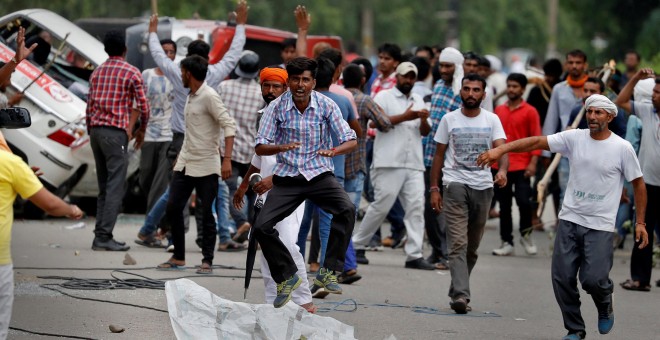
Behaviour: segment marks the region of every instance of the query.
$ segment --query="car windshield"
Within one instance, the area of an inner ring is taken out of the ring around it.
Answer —
[[[39,67],[49,75],[82,99],[86,100],[89,86],[88,82],[94,67],[84,56],[78,53],[66,42],[64,38],[59,38],[53,35],[47,30],[31,22],[29,19],[22,17],[13,20],[0,27],[0,39],[11,48],[15,50],[17,33],[19,25],[26,28],[26,46],[31,46],[34,42],[39,45],[28,58],[33,64]]]

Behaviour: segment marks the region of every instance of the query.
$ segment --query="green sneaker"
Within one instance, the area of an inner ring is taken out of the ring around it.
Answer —
[[[314,280],[314,285],[324,288],[327,292],[335,294],[342,294],[342,289],[338,283],[337,278],[334,274],[334,272],[326,268],[321,268],[318,273]]]
[[[302,282],[302,280],[298,275],[294,274],[293,276],[286,280],[282,282],[277,284],[277,295],[273,303],[275,308],[279,308],[283,306],[290,301],[292,292],[299,287]]]

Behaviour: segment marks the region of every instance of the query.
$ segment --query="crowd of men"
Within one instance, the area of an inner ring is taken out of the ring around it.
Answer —
[[[470,275],[475,266],[486,220],[499,215],[501,246],[491,252],[498,257],[515,253],[512,205],[514,197],[519,211],[519,242],[527,256],[538,252],[531,234],[536,229],[557,229],[552,265],[552,283],[568,334],[564,339],[581,339],[587,335],[580,311],[577,279],[592,297],[598,310],[598,330],[605,335],[613,326],[612,281],[608,278],[614,249],[623,247],[626,234],[634,233],[630,279],[620,285],[627,290],[650,291],[654,227],[659,228],[660,177],[660,83],[651,69],[639,69],[640,56],[632,51],[625,56],[626,71],[603,80],[597,70],[589,70],[587,55],[578,49],[567,52],[565,62],[550,58],[541,69],[504,73],[500,59],[451,48],[416,47],[414,55],[389,42],[379,46],[376,72],[368,59],[324,45],[313,46],[314,55],[307,55],[307,33],[311,20],[304,6],[294,10],[299,39],[282,43],[282,64],[259,69],[259,54],[244,49],[248,7],[242,0],[236,10],[236,31],[231,46],[219,63],[208,64],[209,45],[200,39],[189,44],[186,58],[175,63],[177,45],[171,40],[157,40],[158,16],[150,17],[149,50],[158,67],[141,71],[125,62],[126,44],[120,32],[109,32],[103,40],[109,59],[92,72],[87,103],[87,124],[95,160],[100,190],[92,250],[125,251],[130,247],[112,236],[123,193],[129,143],[142,150],[140,184],[147,197],[148,215],[135,243],[145,247],[164,248],[173,254],[156,268],[173,271],[185,267],[185,238],[191,194],[196,192],[197,244],[204,255],[197,274],[212,274],[215,251],[244,251],[248,231],[261,247],[266,301],[279,308],[291,300],[311,313],[316,310],[312,299],[343,292],[341,285],[359,281],[358,264],[369,264],[365,251],[383,245],[404,248],[406,269],[450,270],[450,308],[460,315],[471,311]],[[543,176],[555,152],[562,156],[548,196],[552,196],[558,220],[542,222],[538,215],[534,182]],[[78,207],[48,207],[48,213],[79,218]],[[13,190],[25,197],[36,197],[37,184]],[[380,230],[385,218],[391,223],[391,236],[381,240]],[[363,196],[369,203],[361,223],[355,224]],[[32,51],[20,45],[17,63]],[[311,228],[311,250],[306,255],[306,245]],[[425,239],[431,248],[424,257]],[[0,156],[19,163],[2,151]],[[316,275],[310,285],[308,274]]]

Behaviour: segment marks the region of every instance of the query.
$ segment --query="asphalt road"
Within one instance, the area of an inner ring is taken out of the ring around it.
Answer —
[[[360,304],[354,312],[336,311],[321,313],[355,327],[355,338],[365,339],[427,339],[559,339],[565,334],[560,312],[555,301],[550,282],[550,241],[547,233],[537,231],[532,235],[539,247],[539,255],[527,257],[519,244],[516,248],[516,256],[503,258],[492,256],[490,251],[499,246],[498,219],[489,220],[480,250],[480,257],[471,278],[473,312],[460,316],[453,314],[449,307],[447,293],[450,281],[449,272],[404,269],[405,257],[401,249],[366,253],[371,264],[358,267],[363,280],[344,288],[344,294],[314,301],[321,307],[333,308],[344,299],[352,298]],[[38,278],[38,276],[62,276],[84,278],[111,278],[112,269],[82,270],[89,268],[120,268],[152,278],[168,278],[187,276],[216,294],[234,301],[243,301],[243,279],[234,277],[200,277],[190,268],[183,272],[162,272],[151,269],[133,270],[137,267],[152,267],[170,258],[162,249],[149,249],[132,243],[144,216],[139,215],[122,215],[115,230],[115,239],[127,241],[131,246],[129,253],[138,263],[133,266],[122,265],[125,253],[95,252],[90,249],[93,233],[94,219],[85,219],[86,228],[66,229],[76,222],[60,219],[37,221],[14,221],[12,251],[15,269],[16,289],[11,326],[35,331],[101,339],[175,339],[168,315],[164,312],[102,302],[78,300],[40,287],[41,284],[63,282],[59,280]],[[611,276],[616,285],[614,296],[616,323],[612,333],[604,336],[598,334],[596,310],[589,296],[582,291],[583,314],[588,326],[587,330],[589,339],[660,339],[660,333],[655,329],[660,303],[660,287],[648,292],[631,292],[622,290],[617,284],[629,277],[630,237],[623,252],[617,250]],[[163,290],[140,289],[91,291],[63,290],[75,296],[130,303],[160,309],[168,309]],[[244,268],[246,253],[224,253],[216,252],[215,264]],[[200,263],[201,253],[194,243],[194,232],[187,234],[187,265],[191,267]],[[246,303],[262,303],[263,285],[256,271]],[[48,338],[11,330],[9,339],[35,339]],[[224,276],[243,276],[243,270],[217,269],[214,274]],[[123,333],[113,334],[109,330],[110,323],[125,328]],[[123,278],[131,277],[122,273],[114,273]],[[654,279],[658,279],[658,270],[654,268]],[[38,267],[47,269],[24,269],[28,267]],[[546,220],[552,220],[546,211]]]

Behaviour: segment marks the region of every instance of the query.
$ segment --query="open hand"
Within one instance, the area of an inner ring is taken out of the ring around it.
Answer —
[[[20,27],[18,32],[16,41],[17,45],[15,57],[16,62],[19,63],[32,53],[33,50],[37,47],[37,43],[32,44],[29,48],[25,47],[25,27]]]
[[[284,152],[295,149],[301,147],[302,143],[300,142],[292,142],[292,143],[281,145],[279,147],[279,152]]]
[[[247,189],[241,186],[239,186],[236,191],[233,197],[233,203],[234,207],[238,210],[241,210],[245,201],[243,199]]]
[[[305,6],[299,5],[298,5],[294,11],[295,21],[296,19],[296,24],[299,30],[303,30],[307,31],[309,28],[311,24],[311,16],[307,11]]]
[[[318,153],[320,156],[329,157],[334,157],[335,153],[335,151],[333,150],[319,150]]]
[[[249,8],[246,1],[244,0],[240,0],[238,3],[236,10],[236,23],[239,25],[245,25],[247,22],[247,20]]]
[[[493,149],[491,149],[484,152],[479,155],[477,159],[477,165],[483,167],[487,166],[491,166],[494,163],[499,160],[499,159],[502,155],[497,151],[496,152],[497,148]]]

